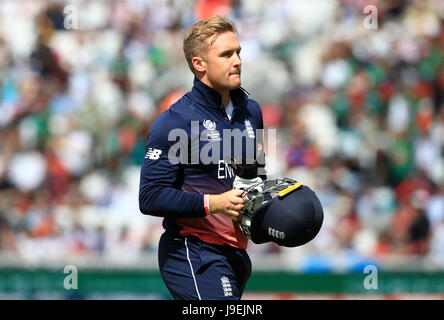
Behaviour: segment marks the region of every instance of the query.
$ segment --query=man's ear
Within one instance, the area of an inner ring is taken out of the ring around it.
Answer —
[[[203,58],[196,56],[192,58],[192,62],[194,69],[198,72],[205,72],[207,67],[206,61]]]

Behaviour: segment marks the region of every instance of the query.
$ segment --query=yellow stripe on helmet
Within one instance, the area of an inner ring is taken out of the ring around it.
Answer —
[[[297,183],[282,190],[278,193],[278,196],[281,198],[295,190],[302,186],[302,183],[298,182]]]

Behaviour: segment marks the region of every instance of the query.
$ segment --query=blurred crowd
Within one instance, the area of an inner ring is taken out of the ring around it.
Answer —
[[[15,256],[26,261],[41,261],[92,256],[107,258],[130,264],[147,253],[155,253],[159,236],[163,231],[160,218],[141,215],[138,206],[139,173],[145,152],[146,138],[153,120],[191,88],[193,77],[183,56],[182,45],[184,32],[198,20],[218,14],[228,16],[236,23],[242,48],[243,86],[262,107],[265,127],[277,131],[277,144],[265,146],[276,149],[277,160],[270,172],[269,178],[287,176],[307,184],[317,193],[324,207],[324,225],[316,239],[304,247],[285,249],[272,244],[250,245],[252,259],[268,254],[294,265],[305,267],[328,266],[339,259],[347,266],[367,258],[382,263],[391,257],[428,258],[439,266],[444,266],[444,3],[440,0],[316,0],[97,0],[93,1],[3,0],[0,6],[0,256]],[[377,18],[370,19],[372,12],[365,9],[377,8]]]

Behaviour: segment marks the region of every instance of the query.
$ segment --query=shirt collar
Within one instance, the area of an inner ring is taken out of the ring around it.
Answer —
[[[205,84],[195,77],[192,90],[193,95],[195,95],[201,103],[208,107],[215,108],[221,108],[221,103],[222,97],[217,91],[210,87]],[[230,98],[232,102],[234,107],[245,107],[247,104],[249,93],[244,89],[240,87],[240,88],[230,91]]]

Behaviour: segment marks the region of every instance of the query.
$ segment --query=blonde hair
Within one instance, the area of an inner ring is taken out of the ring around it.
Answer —
[[[189,67],[192,72],[195,72],[192,62],[193,57],[202,53],[202,50],[207,49],[206,40],[211,37],[213,37],[210,44],[213,44],[219,34],[226,32],[232,32],[238,35],[236,27],[234,23],[225,17],[218,16],[203,20],[202,20],[194,24],[185,34],[183,44],[183,51]]]

